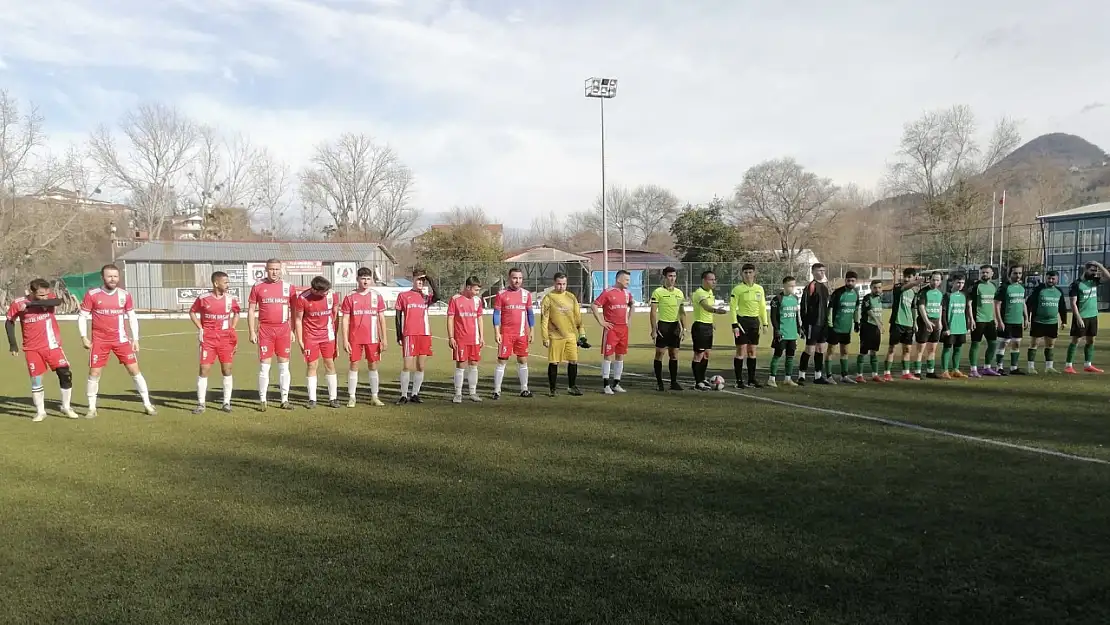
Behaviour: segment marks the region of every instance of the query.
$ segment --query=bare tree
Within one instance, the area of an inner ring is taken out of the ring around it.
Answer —
[[[490,219],[483,206],[477,205],[463,205],[461,206],[454,206],[447,212],[446,219],[446,225],[455,226],[474,225],[479,226],[483,226],[490,223]]]
[[[263,156],[263,149],[256,146],[244,135],[225,137],[211,126],[200,126],[198,130],[197,151],[190,170],[186,172],[185,212],[202,217],[204,226],[201,237],[218,239],[237,238],[249,234],[250,225],[255,221],[262,207],[260,203],[260,181],[258,177],[258,162]]]
[[[622,248],[627,247],[627,239],[635,234],[636,223],[631,193],[626,186],[614,185],[607,188],[605,194],[605,219],[607,223],[611,248],[618,239]],[[589,228],[601,234],[602,229],[602,199],[600,195],[595,200],[593,212],[588,221]]]
[[[783,255],[792,261],[801,250],[812,245],[821,230],[835,215],[837,208],[831,201],[839,189],[830,180],[809,172],[792,158],[781,158],[766,161],[752,167],[745,172],[743,180],[735,189],[735,203],[738,214],[747,219],[754,225],[774,234]]]
[[[376,202],[377,206],[369,221],[369,230],[377,235],[381,242],[393,243],[410,233],[422,213],[410,205],[414,181],[413,172],[407,167],[399,164],[385,182]]]
[[[125,115],[119,123],[119,130],[127,141],[121,150],[110,129],[103,125],[90,136],[90,154],[110,184],[129,194],[135,227],[147,232],[151,238],[159,238],[166,223],[175,211],[178,195],[175,186],[193,161],[200,134],[195,123],[177,109],[160,104],[143,104]]]
[[[632,192],[630,200],[631,206],[631,220],[641,240],[641,245],[646,246],[652,237],[660,233],[668,231],[670,224],[679,211],[679,199],[669,190],[657,185],[640,185]]]
[[[293,202],[291,191],[292,177],[288,165],[274,157],[269,151],[263,148],[259,152],[258,156],[253,165],[251,175],[255,181],[257,210],[255,214],[256,222],[261,226],[262,234],[271,240],[284,239],[293,235],[287,218]]]
[[[44,118],[33,104],[26,113],[21,112],[19,103],[5,91],[0,90],[0,197],[10,201],[18,194],[27,191],[29,186],[34,186],[35,171],[31,166],[36,156],[42,155],[45,145]]]

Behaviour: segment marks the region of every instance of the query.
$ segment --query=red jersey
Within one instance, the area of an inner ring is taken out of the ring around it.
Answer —
[[[380,315],[384,314],[385,306],[383,297],[378,293],[372,290],[366,292],[354,291],[344,298],[341,308],[341,315],[348,317],[348,340],[351,345],[373,345],[383,343],[384,337],[380,335],[379,321]]]
[[[395,305],[396,310],[403,313],[403,323],[402,332],[403,336],[430,336],[430,326],[427,311],[430,298],[421,291],[409,290],[398,295]]]
[[[131,295],[122,288],[117,288],[110,293],[102,288],[95,288],[88,291],[84,297],[79,310],[92,318],[92,332],[91,337],[93,341],[113,344],[128,343],[132,340],[129,337],[125,318],[126,314],[134,310],[134,304]]]
[[[335,317],[340,307],[339,293],[330,291],[323,295],[318,295],[307,289],[296,298],[296,308],[302,312],[302,329],[304,342],[307,344],[336,341]]]
[[[527,320],[528,312],[532,309],[533,303],[531,292],[521,289],[511,290],[505,289],[500,291],[494,299],[493,308],[495,313],[499,313],[499,320],[502,337],[524,336],[528,334],[530,327]]]
[[[628,322],[628,314],[633,302],[632,295],[628,290],[611,287],[606,289],[595,299],[594,304],[600,307],[603,311],[603,317],[605,321],[616,325],[626,326]]]
[[[483,305],[481,297],[467,297],[460,294],[455,294],[450,301],[447,310],[448,321],[453,324],[454,337],[458,345],[467,346],[478,345],[480,335],[479,326],[482,322]]]
[[[21,325],[22,341],[22,348],[25,352],[36,351],[47,351],[61,348],[60,335],[60,329],[54,313],[54,307],[36,306],[34,301],[22,296],[12,302],[7,312],[7,321],[14,322],[19,321]],[[47,298],[55,298],[52,293]]]
[[[283,281],[271,282],[263,280],[257,283],[252,287],[248,302],[256,305],[258,309],[258,317],[259,325],[278,325],[290,323],[291,315],[291,307],[295,302],[297,295],[296,288],[291,284]]]
[[[221,298],[210,292],[199,296],[194,302],[190,310],[199,316],[205,335],[226,334],[232,333],[231,324],[232,318],[242,313],[237,298],[226,292]]]

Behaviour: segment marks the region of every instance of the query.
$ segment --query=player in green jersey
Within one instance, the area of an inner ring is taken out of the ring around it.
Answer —
[[[1009,269],[1007,284],[999,290],[995,298],[996,324],[1002,328],[1001,339],[995,357],[995,370],[1002,375],[1014,374],[1026,375],[1018,366],[1020,355],[1020,346],[1024,331],[1029,325],[1029,311],[1026,305],[1026,292],[1023,282],[1023,266],[1015,265]],[[1003,363],[1007,346],[1011,347],[1009,373],[1004,368]]]
[[[793,379],[795,372],[793,367],[797,346],[797,342],[803,331],[803,324],[800,312],[800,300],[795,294],[795,277],[789,275],[783,279],[783,291],[771,300],[770,318],[773,330],[773,355],[770,365],[770,375],[766,386],[776,388],[780,362],[785,354],[785,371],[784,386],[797,386]]]
[[[1045,281],[1029,292],[1026,304],[1031,316],[1030,335],[1030,343],[1027,352],[1027,370],[1029,374],[1036,374],[1035,359],[1038,342],[1044,345],[1045,373],[1050,374],[1060,373],[1054,367],[1054,346],[1060,329],[1066,327],[1067,317],[1066,300],[1062,291],[1058,288],[1059,274],[1055,271],[1050,271],[1045,274]]]
[[[929,283],[918,292],[915,302],[918,316],[917,323],[916,341],[919,351],[913,363],[913,372],[918,378],[922,377],[922,361],[926,363],[926,377],[936,380],[935,361],[937,347],[941,340],[943,328],[942,319],[943,302],[945,294],[942,287],[943,281],[943,275],[939,272],[933,272],[929,278]]]
[[[969,331],[975,326],[974,317],[968,305],[967,297],[963,291],[966,278],[962,275],[957,275],[952,280],[951,291],[945,294],[942,303],[942,335],[944,342],[942,353],[942,367],[943,371],[938,377],[942,379],[962,379],[966,377],[960,370],[961,350],[966,341]]]
[[[891,370],[895,351],[901,346],[903,371],[901,378],[905,380],[919,380],[920,378],[911,373],[910,366],[911,358],[916,357],[918,347],[914,345],[914,327],[917,314],[914,309],[914,303],[921,281],[914,268],[905,268],[903,272],[903,280],[895,285],[892,294],[892,308],[890,318],[890,333],[888,350],[886,355],[883,381],[892,381]]]
[[[1085,264],[1083,277],[1072,283],[1068,298],[1072,315],[1071,340],[1069,345],[1066,366],[1064,372],[1074,374],[1073,360],[1080,338],[1084,339],[1084,371],[1091,373],[1102,373],[1103,371],[1093,365],[1094,344],[1098,329],[1098,289],[1102,279],[1110,279],[1110,272],[1101,264],[1093,260]]]
[[[994,269],[989,265],[981,265],[979,279],[968,288],[967,296],[975,324],[971,334],[971,345],[969,353],[970,378],[980,378],[984,376],[995,376],[1000,375],[991,366],[991,360],[997,348],[997,326],[995,320],[994,299],[998,289],[993,281]],[[981,373],[978,366],[981,343],[985,337],[987,342],[987,349],[984,366]]]
[[[856,287],[858,276],[856,272],[850,271],[845,274],[845,284],[833,291],[829,301],[829,345],[839,347],[840,372],[840,382],[854,384],[857,380],[849,375],[848,364],[848,353],[852,338],[853,329],[857,326],[860,300]]]
[[[669,356],[670,390],[681,391],[682,387],[677,383],[678,367],[678,353],[682,339],[686,333],[687,321],[684,306],[684,295],[675,285],[678,273],[674,267],[666,267],[663,271],[664,285],[653,290],[650,301],[650,318],[651,334],[655,347],[654,371],[658,390],[663,392],[662,361],[665,354]]]
[[[694,292],[691,298],[693,310],[693,322],[691,328],[691,335],[693,346],[693,358],[691,364],[696,390],[707,391],[711,388],[706,382],[706,373],[708,368],[710,355],[713,345],[714,315],[723,315],[729,313],[726,308],[715,306],[716,300],[715,291],[716,281],[715,272],[705,270],[702,274],[702,286]]]
[[[860,299],[860,304],[857,310],[855,328],[860,337],[859,355],[857,357],[857,369],[856,382],[861,383],[866,380],[863,374],[865,357],[869,357],[873,382],[881,382],[882,378],[879,371],[878,358],[878,353],[881,348],[882,303],[882,280],[873,280],[870,284],[870,291],[868,295]]]

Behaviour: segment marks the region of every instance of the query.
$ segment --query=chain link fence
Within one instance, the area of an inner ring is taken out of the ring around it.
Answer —
[[[1024,223],[992,228],[977,228],[958,230],[938,230],[905,234],[900,237],[898,258],[900,267],[921,267],[934,269],[975,268],[984,264],[1009,266],[1017,263],[1038,271],[1044,260],[1045,241],[1041,223]]]

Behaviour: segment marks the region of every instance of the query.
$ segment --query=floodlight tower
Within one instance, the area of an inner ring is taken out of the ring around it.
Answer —
[[[615,97],[617,88],[617,79],[592,77],[585,80],[585,97],[598,99],[600,104],[601,136],[601,199],[603,250],[603,270],[602,289],[607,287],[609,268],[609,255],[606,186],[605,177],[605,137],[604,114],[604,101]]]

